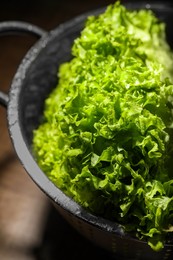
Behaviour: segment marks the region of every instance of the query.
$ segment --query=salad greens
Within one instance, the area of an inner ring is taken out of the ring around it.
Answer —
[[[128,10],[118,2],[109,6],[103,14],[88,17],[85,26],[80,35],[74,42],[72,49],[73,58],[60,66],[58,73],[59,80],[58,85],[46,100],[44,115],[44,121],[34,133],[33,144],[34,152],[39,165],[52,181],[69,196],[93,213],[120,223],[124,228],[126,232],[131,232],[140,239],[146,240],[152,248],[157,251],[164,247],[167,233],[173,229],[173,174],[172,170],[173,138],[173,55],[166,40],[165,29],[165,24],[158,19],[151,10]]]

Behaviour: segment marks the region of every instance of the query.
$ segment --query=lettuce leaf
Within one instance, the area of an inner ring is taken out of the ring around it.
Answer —
[[[166,40],[165,29],[165,24],[158,19],[151,10],[143,10],[135,11],[128,10],[118,2],[108,7],[105,12],[97,16],[88,17],[86,24],[80,35],[74,42],[72,49],[73,58],[59,67],[58,74],[59,81],[57,86],[45,101],[44,121],[34,133],[33,147],[36,158],[40,166],[50,179],[69,196],[93,213],[118,222],[124,227],[125,231],[134,233],[139,239],[145,239],[151,247],[157,251],[163,248],[166,238],[166,234],[170,231],[173,224],[173,182],[172,178],[173,132],[173,97],[173,54]]]

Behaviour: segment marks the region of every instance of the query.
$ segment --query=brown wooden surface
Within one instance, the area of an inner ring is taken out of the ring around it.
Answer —
[[[50,206],[47,198],[36,186],[30,179],[21,165],[13,149],[8,133],[7,127],[6,110],[0,106],[0,260],[31,260],[36,259],[32,252],[32,248],[37,248],[41,244],[46,221]],[[63,22],[81,13],[110,3],[112,1],[94,1],[83,1],[38,1],[0,1],[0,21],[13,20],[19,20],[33,23],[47,30],[53,29]],[[7,93],[12,79],[18,65],[28,49],[35,43],[33,38],[21,36],[4,36],[0,38],[0,89]]]

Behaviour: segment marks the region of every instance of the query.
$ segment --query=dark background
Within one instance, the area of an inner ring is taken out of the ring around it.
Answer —
[[[46,197],[35,185],[30,179],[20,164],[13,149],[9,136],[7,128],[6,110],[0,106],[0,260],[32,260],[77,259],[75,260],[92,258],[99,259],[112,259],[108,253],[92,245],[82,237],[65,222],[54,209]],[[114,1],[108,0],[34,0],[26,1],[0,0],[0,22],[11,20],[18,20],[32,23],[48,31],[55,28],[60,24],[84,12],[114,3]],[[9,89],[12,79],[22,58],[30,47],[34,44],[35,39],[28,36],[16,36],[0,36],[0,89],[7,93]]]

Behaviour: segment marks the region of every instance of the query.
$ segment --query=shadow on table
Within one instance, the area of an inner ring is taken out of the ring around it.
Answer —
[[[104,250],[99,248],[86,239],[82,236],[65,221],[53,207],[51,208],[47,223],[46,225],[42,243],[40,247],[35,250],[34,254],[37,260],[65,260],[69,259],[82,260],[94,259],[105,260],[110,260],[114,259],[109,253]]]

